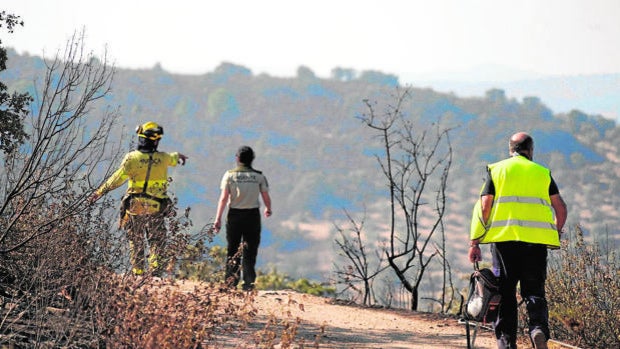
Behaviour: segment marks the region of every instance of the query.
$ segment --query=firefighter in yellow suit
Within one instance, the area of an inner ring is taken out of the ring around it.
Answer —
[[[122,201],[121,208],[120,226],[127,231],[130,247],[130,259],[132,266],[132,272],[136,275],[141,275],[145,273],[147,267],[145,257],[148,241],[149,247],[148,267],[155,276],[161,275],[165,267],[164,259],[167,230],[164,219],[173,209],[167,193],[168,177],[166,168],[179,164],[184,165],[188,157],[177,152],[168,153],[157,151],[158,144],[164,133],[162,127],[154,122],[150,121],[137,127],[138,143],[137,149],[126,154],[118,170],[109,177],[91,196],[90,201],[94,202],[107,193],[119,187],[128,180],[128,188]]]

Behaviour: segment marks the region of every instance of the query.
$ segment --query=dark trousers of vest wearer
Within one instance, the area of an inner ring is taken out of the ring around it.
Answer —
[[[244,289],[248,290],[253,288],[256,277],[255,266],[260,242],[261,226],[260,210],[257,208],[253,209],[229,209],[227,216],[226,231],[228,245],[226,273],[226,282],[231,286],[236,287],[240,280],[240,271],[243,270]],[[243,242],[243,250],[239,250]]]
[[[543,245],[520,242],[503,242],[491,244],[491,250],[493,261],[494,272],[500,275],[500,290],[502,298],[497,320],[494,326],[499,349],[517,348],[516,341],[518,322],[518,305],[516,295],[516,287],[519,282],[521,298],[525,301],[530,333],[535,329],[541,329],[549,339],[548,316],[548,309],[545,294],[545,288],[547,261],[547,247]]]

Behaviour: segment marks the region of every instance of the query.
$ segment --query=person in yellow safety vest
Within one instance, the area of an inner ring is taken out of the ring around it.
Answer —
[[[90,198],[91,203],[128,181],[128,187],[125,195],[122,199],[120,217],[120,227],[127,231],[130,247],[130,259],[132,266],[132,272],[136,275],[143,275],[146,270],[145,252],[147,241],[149,245],[148,265],[154,275],[159,276],[164,270],[166,237],[167,233],[164,218],[170,214],[173,209],[171,202],[167,194],[168,181],[167,168],[179,164],[184,165],[188,157],[178,152],[167,153],[156,150],[164,133],[162,127],[155,122],[149,121],[137,127],[138,142],[137,149],[126,154],[120,166],[94,193]]]
[[[473,212],[470,233],[470,248],[468,254],[470,262],[475,263],[483,260],[479,244],[490,244],[494,272],[499,278],[502,299],[497,319],[493,325],[499,349],[516,348],[516,340],[518,320],[516,292],[517,283],[520,283],[521,298],[525,300],[528,317],[529,336],[536,349],[547,348],[547,341],[550,336],[548,325],[548,310],[545,292],[545,288],[548,248],[559,248],[562,231],[567,215],[567,207],[549,170],[533,161],[534,141],[526,132],[520,132],[511,136],[509,143],[509,158],[487,166],[487,178]]]

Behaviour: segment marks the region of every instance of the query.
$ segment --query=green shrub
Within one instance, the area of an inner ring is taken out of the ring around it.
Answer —
[[[211,282],[223,282],[225,274],[226,252],[226,248],[219,246],[215,246],[207,248],[201,239],[195,245],[188,244],[178,261],[178,268],[176,272],[176,278],[198,281]]]
[[[293,280],[286,274],[278,272],[276,268],[272,268],[268,274],[258,270],[256,284],[257,289],[268,290],[276,290],[291,289],[303,293],[319,296],[331,296],[335,295],[335,288],[326,286],[322,283],[311,281],[305,278],[301,278],[297,280]]]

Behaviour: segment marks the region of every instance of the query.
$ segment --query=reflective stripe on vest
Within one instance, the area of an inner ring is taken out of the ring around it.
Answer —
[[[506,226],[515,226],[535,228],[546,229],[552,229],[558,231],[555,225],[550,223],[534,221],[521,220],[515,219],[508,219],[510,220],[495,221],[491,223],[491,228]]]
[[[541,198],[535,197],[513,196],[505,196],[499,198],[494,202],[497,203],[520,203],[537,204],[541,204],[550,207],[552,206],[545,200]]]

